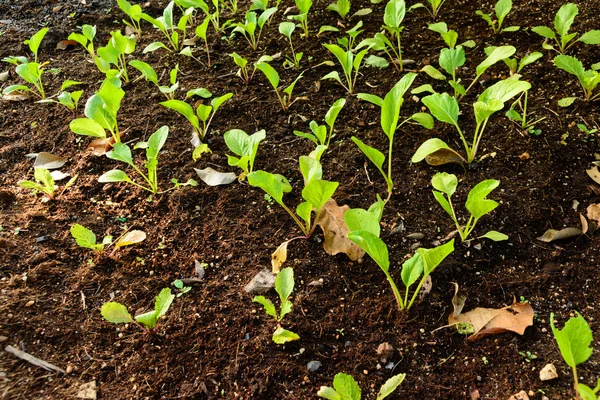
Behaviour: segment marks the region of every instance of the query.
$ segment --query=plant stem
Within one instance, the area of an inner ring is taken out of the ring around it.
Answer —
[[[464,146],[467,153],[468,161],[470,164],[472,161],[472,159],[470,153],[470,146],[469,146],[463,133],[458,124],[453,125],[455,126],[460,136]]]
[[[305,228],[304,224],[302,224],[294,213],[282,202],[280,203],[279,203],[288,213],[299,227],[306,237],[307,235],[308,237],[309,231]]]
[[[398,305],[399,310],[403,310],[405,308],[405,304],[404,303],[397,287],[389,272],[382,269],[386,275],[387,279],[390,284],[395,297]]]

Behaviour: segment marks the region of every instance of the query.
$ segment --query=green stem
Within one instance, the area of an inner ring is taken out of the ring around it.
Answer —
[[[387,279],[390,284],[396,300],[398,305],[399,310],[403,310],[405,308],[405,304],[402,299],[402,297],[394,281],[388,271],[386,271],[382,269],[385,274]]]
[[[426,280],[426,279],[429,275],[427,274],[426,276],[425,274],[419,283],[409,303],[406,308],[407,311],[411,308],[417,297],[420,292],[420,291]]]
[[[526,129],[527,127],[526,121],[527,119],[527,109],[528,95],[528,91],[526,90],[524,94],[523,112],[522,117],[522,129]]]
[[[398,59],[399,63],[400,71],[403,71],[402,54],[401,43],[400,32],[396,32],[398,49]]]
[[[306,229],[304,225],[290,209],[282,202],[280,203],[279,203],[288,213],[293,219],[297,225],[298,225],[305,236],[308,236],[309,232],[310,231]]]
[[[471,162],[470,153],[470,146],[469,146],[463,133],[458,124],[456,124],[454,125],[458,132],[460,136],[463,143],[463,145],[467,153],[469,163]]]

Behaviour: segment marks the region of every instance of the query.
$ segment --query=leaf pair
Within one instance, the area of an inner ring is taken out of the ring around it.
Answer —
[[[294,103],[302,98],[297,98],[292,101],[292,94],[296,84],[304,74],[302,73],[286,88],[282,90],[283,95],[280,93],[279,88],[280,78],[278,72],[269,64],[265,61],[259,60],[255,65],[256,69],[260,70],[267,78],[269,82],[273,88],[284,111],[287,112]]]
[[[125,82],[129,82],[129,78],[127,68],[126,55],[132,54],[134,52],[136,45],[136,39],[134,35],[125,36],[119,31],[110,32],[111,37],[106,46],[97,49],[98,56],[94,58],[94,60],[99,70],[108,77],[115,77],[122,78]],[[111,65],[117,68],[112,70]]]
[[[498,0],[495,6],[495,19],[492,18],[492,14],[485,14],[480,10],[476,11],[476,14],[483,18],[486,21],[496,34],[504,32],[515,32],[521,28],[518,26],[511,26],[506,28],[502,28],[503,22],[506,17],[512,9],[512,0]]]
[[[340,112],[346,104],[346,100],[343,97],[334,102],[325,115],[325,122],[329,128],[329,129],[324,125],[320,125],[315,121],[311,121],[309,125],[312,133],[306,133],[298,131],[294,131],[294,135],[305,138],[313,142],[317,145],[317,149],[321,146],[325,148],[329,147],[331,139],[335,136],[334,131],[334,126]],[[320,159],[320,154],[316,158],[318,162]]]
[[[122,323],[132,323],[137,321],[140,324],[150,333],[155,327],[159,319],[167,313],[175,297],[171,292],[171,288],[163,288],[156,297],[155,302],[154,310],[141,314],[135,316],[135,321],[134,319],[123,304],[111,301],[104,303],[101,309],[101,315],[109,322],[117,324]]]
[[[248,174],[252,172],[259,144],[266,136],[265,130],[261,130],[251,135],[246,134],[244,131],[238,129],[234,129],[224,133],[224,140],[227,146],[237,157],[228,154],[228,164],[231,166],[236,166],[242,169],[243,173],[240,175],[239,180],[243,180]]]
[[[253,50],[257,51],[263,27],[277,10],[277,7],[273,7],[265,10],[257,17],[256,12],[250,10],[245,16],[245,21],[234,24],[233,32],[241,33],[248,42]]]
[[[185,40],[188,20],[191,18],[194,8],[190,7],[185,10],[177,23],[175,23],[173,12],[174,4],[172,0],[164,10],[162,16],[155,19],[144,12],[140,16],[140,18],[150,23],[160,30],[168,41],[169,47],[162,42],[156,41],[151,43],[143,49],[143,54],[154,51],[161,48],[171,51],[181,51]]]
[[[323,44],[323,46],[333,54],[337,59],[342,68],[344,75],[344,82],[337,71],[332,71],[321,78],[321,80],[332,79],[336,81],[346,89],[351,95],[354,91],[354,90],[358,76],[359,69],[365,56],[369,49],[360,50],[355,56],[351,49],[345,50],[335,44]]]
[[[587,101],[592,101],[600,98],[600,92],[594,94],[594,92],[600,82],[600,73],[592,69],[588,70],[585,69],[581,61],[574,57],[565,55],[557,55],[553,62],[558,68],[567,72],[577,77],[584,92],[584,99]],[[565,107],[571,105],[576,98],[573,97],[570,97],[559,100],[559,105]]]
[[[56,188],[55,182],[49,170],[43,167],[34,168],[34,181],[22,180],[17,183],[20,187],[28,189],[36,190],[47,194],[51,200],[54,196]]]
[[[361,388],[351,375],[339,373],[335,375],[333,382],[333,387],[322,386],[316,395],[329,400],[361,400]],[[381,387],[377,395],[376,400],[382,400],[391,394],[401,385],[407,374],[398,374],[387,380]]]

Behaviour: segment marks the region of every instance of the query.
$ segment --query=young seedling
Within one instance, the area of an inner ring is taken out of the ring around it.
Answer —
[[[525,91],[512,105],[511,107],[505,114],[510,120],[518,124],[523,131],[526,131],[532,134],[536,134],[536,132],[541,132],[540,130],[535,128],[536,124],[546,119],[546,116],[533,121],[528,120],[529,116],[527,111],[528,101],[528,92],[530,91]],[[515,108],[519,106],[519,111]]]
[[[481,217],[493,211],[499,204],[493,200],[487,199],[488,194],[500,185],[500,181],[496,180],[485,180],[476,185],[469,193],[465,206],[469,212],[470,216],[465,226],[461,226],[455,212],[451,197],[455,193],[458,183],[457,176],[444,172],[438,173],[432,178],[433,193],[435,198],[442,207],[450,216],[455,224],[462,241],[466,241]],[[476,239],[487,238],[494,241],[500,241],[507,240],[508,236],[497,231],[490,231]]]
[[[234,24],[233,32],[241,33],[248,42],[252,49],[256,51],[257,50],[264,25],[269,21],[273,14],[278,10],[275,6],[262,12],[258,18],[255,11],[249,11],[245,16],[245,21]]]
[[[348,14],[350,11],[351,5],[349,0],[337,0],[337,1],[327,6],[327,10],[329,10],[335,12],[339,15],[341,19],[345,19]]]
[[[121,182],[127,182],[155,194],[159,194],[157,173],[158,167],[158,156],[168,137],[168,126],[163,126],[152,134],[147,142],[138,143],[135,148],[146,148],[146,157],[145,168],[148,170],[146,175],[137,167],[133,161],[131,150],[128,145],[121,143],[115,143],[112,150],[105,154],[108,158],[126,163],[134,169],[143,179],[147,186],[133,181],[129,177],[124,171],[117,169],[110,170],[102,175],[98,180],[100,183]],[[197,184],[194,180],[190,179],[184,184],[175,183],[173,187],[161,193],[164,193],[182,186],[196,186]]]
[[[244,131],[237,129],[227,131],[224,135],[224,140],[229,150],[237,156],[228,155],[228,164],[231,166],[236,166],[242,169],[243,173],[238,178],[238,180],[243,181],[247,175],[253,171],[254,162],[260,142],[265,139],[266,135],[265,130],[261,130],[251,135],[246,134]]]
[[[288,112],[289,108],[298,100],[302,100],[305,98],[297,97],[292,100],[292,94],[295,87],[300,78],[302,77],[303,73],[302,73],[286,88],[280,92],[279,88],[280,78],[278,73],[271,65],[262,61],[255,64],[256,69],[260,70],[267,78],[273,88],[284,111]]]
[[[123,23],[124,23],[134,31],[137,36],[141,36],[142,32],[140,22],[142,18],[143,11],[140,5],[136,4],[132,4],[125,0],[117,0],[117,3],[120,9],[129,17],[129,21],[123,19]]]
[[[428,7],[422,3],[417,3],[410,7],[409,11],[420,8],[424,8],[427,10],[434,20],[436,19],[442,6],[445,2],[447,0],[427,0],[428,6]]]
[[[98,56],[95,59],[98,69],[108,77],[117,77],[124,80],[125,82],[129,82],[126,56],[134,52],[136,45],[136,39],[134,35],[125,36],[119,31],[111,32],[111,38],[106,46],[97,49]],[[117,69],[114,69],[110,66],[113,66]]]
[[[177,100],[170,100],[159,103],[162,105],[177,112],[187,118],[193,128],[193,137],[192,142],[197,146],[205,138],[213,118],[220,107],[227,101],[233,97],[233,93],[228,93],[219,97],[215,97],[211,100],[210,105],[198,104],[195,111],[190,105],[183,101]],[[188,98],[194,95],[199,95],[207,99],[213,95],[207,89],[197,89],[188,92],[186,96]],[[199,125],[202,120],[202,127]]]
[[[390,34],[390,40],[387,44],[384,40],[387,47],[391,48],[394,54],[397,58],[397,64],[401,72],[403,69],[402,54],[401,37],[401,33],[404,28],[402,25],[406,11],[405,0],[390,0],[385,7],[384,20],[383,28]],[[396,47],[392,44],[395,38],[396,42]],[[392,62],[396,65],[393,59]]]
[[[49,199],[53,199],[55,195],[56,186],[53,178],[49,170],[43,167],[39,167],[34,169],[34,181],[24,180],[17,182],[18,185],[23,188],[30,189],[44,193],[48,196]]]
[[[78,246],[92,250],[98,254],[101,254],[107,246],[112,245],[114,246],[114,251],[122,247],[140,243],[146,239],[146,235],[145,232],[138,230],[129,231],[125,233],[114,242],[112,235],[106,235],[103,239],[101,243],[98,243],[96,235],[89,229],[79,224],[73,224],[70,229],[71,236],[74,238]]]
[[[281,300],[280,311],[278,314],[274,304],[268,299],[263,296],[255,296],[252,301],[260,304],[264,307],[266,314],[274,318],[277,324],[277,327],[272,336],[272,340],[277,344],[284,344],[288,342],[300,339],[299,335],[295,333],[285,329],[281,325],[281,321],[286,315],[292,311],[293,305],[289,298],[294,288],[294,276],[292,268],[288,267],[282,269],[278,274],[275,280],[275,289]]]
[[[94,40],[96,33],[96,26],[87,25],[83,25],[80,29],[81,29],[81,33],[72,32],[68,37],[68,40],[72,40],[84,47],[84,48],[89,54],[95,63],[96,55],[94,44]],[[124,1],[120,0],[118,1]]]
[[[593,348],[590,347],[593,341],[593,335],[588,323],[577,311],[576,316],[569,319],[562,330],[556,329],[553,312],[550,316],[550,323],[552,331],[562,356],[567,365],[572,368],[574,383],[574,389],[578,399],[587,400],[597,400],[597,395],[600,391],[600,379],[594,389],[593,389],[579,382],[577,370],[577,365],[584,363],[589,359],[593,352]]]
[[[54,103],[59,104],[63,106],[72,112],[74,117],[77,110],[79,101],[83,93],[83,90],[80,90],[71,92],[67,92],[66,89],[73,86],[81,84],[83,82],[79,82],[70,80],[66,80],[61,86],[61,90],[56,96],[56,101],[52,98],[47,98],[43,100],[37,101],[40,103]]]
[[[312,133],[306,133],[298,131],[294,131],[295,135],[305,138],[313,142],[317,145],[317,150],[318,156],[315,157],[319,162],[321,153],[329,147],[331,139],[335,136],[334,129],[335,122],[340,112],[347,102],[342,98],[335,101],[325,115],[325,121],[328,126],[320,125],[315,121],[311,121],[309,125]]]
[[[339,373],[335,375],[333,382],[333,387],[321,386],[321,387],[317,394],[320,397],[330,400],[361,400],[361,389],[358,384],[350,374]],[[387,380],[381,387],[375,400],[382,400],[390,395],[401,385],[407,374],[398,374]]]
[[[141,14],[141,18],[153,25],[162,32],[166,39],[167,39],[168,45],[166,45],[162,42],[158,41],[153,42],[146,47],[143,51],[144,54],[155,51],[160,48],[167,49],[165,50],[180,52],[183,48],[183,44],[186,39],[187,27],[188,21],[191,17],[194,9],[191,7],[184,11],[176,25],[175,23],[173,13],[174,2],[172,0],[164,10],[162,16],[157,18],[156,19],[144,13]]]
[[[531,30],[546,39],[543,45],[544,49],[551,50],[555,50],[561,54],[565,54],[572,46],[578,42],[590,45],[595,45],[600,44],[600,30],[592,30],[585,33],[575,40],[578,34],[577,32],[569,33],[571,27],[576,16],[578,15],[579,9],[577,5],[572,3],[566,3],[560,7],[554,19],[554,31],[550,27],[542,26],[535,26]],[[554,41],[558,47],[557,51],[552,44],[547,43],[547,40]]]
[[[441,165],[449,162],[466,163],[470,164],[475,160],[483,133],[491,116],[504,108],[504,103],[514,97],[530,89],[531,85],[525,81],[520,81],[518,75],[514,77],[500,81],[485,90],[473,105],[476,122],[476,126],[472,141],[469,143],[458,123],[459,109],[458,101],[447,93],[441,94],[437,93],[424,97],[422,100],[433,116],[441,122],[453,125],[459,134],[466,153],[466,159],[452,149],[443,141],[437,138],[433,138],[424,142],[412,157],[411,162],[419,162],[426,158],[431,165]]]
[[[305,40],[309,36],[308,23],[308,15],[313,3],[312,4],[312,0],[295,0],[296,7],[299,11],[299,15],[292,15],[288,16],[288,20],[289,19],[297,21],[302,29]]]
[[[554,64],[560,69],[565,71],[577,77],[584,93],[584,100],[588,102],[595,101],[600,99],[600,92],[594,93],[595,90],[600,82],[600,73],[592,69],[588,70],[585,69],[581,61],[572,56],[558,55],[554,60]],[[577,98],[575,97],[569,97],[559,100],[558,104],[562,107],[570,106]]]
[[[152,67],[148,64],[142,61],[136,60],[129,61],[129,65],[140,71],[141,75],[140,77],[136,78],[135,82],[140,79],[144,79],[152,83],[157,86],[161,93],[162,93],[166,96],[168,100],[173,100],[174,98],[175,91],[179,88],[179,84],[177,80],[177,76],[179,71],[179,63],[170,71],[169,76],[169,86],[161,86],[158,81],[158,77],[156,73]]]
[[[193,288],[190,286],[185,286],[184,282],[181,280],[177,279],[172,283],[175,288],[179,291],[176,296],[176,297],[180,297],[186,293],[187,293]]]
[[[388,196],[386,202],[388,201],[391,196],[394,185],[392,177],[392,152],[395,132],[397,128],[411,121],[415,121],[428,129],[433,128],[434,123],[431,115],[424,113],[417,113],[406,119],[398,125],[401,107],[404,101],[403,97],[416,78],[417,74],[413,73],[408,73],[401,79],[396,84],[386,95],[384,100],[375,95],[360,93],[357,98],[371,102],[381,108],[381,127],[388,140],[388,164],[386,173],[383,165],[385,158],[384,154],[378,150],[365,144],[355,136],[351,137],[353,141],[365,155],[377,168],[383,177],[387,185]]]
[[[155,303],[154,310],[141,314],[135,316],[135,320],[130,314],[125,305],[117,302],[111,301],[104,303],[101,309],[101,314],[106,321],[116,324],[125,323],[134,323],[148,334],[154,333],[155,328],[159,319],[166,315],[175,297],[171,292],[171,288],[163,288],[155,298]]]
[[[210,17],[206,17],[203,23],[197,26],[195,32],[197,37],[203,40],[205,45],[205,49],[207,56],[207,66],[211,68],[211,62],[207,36],[208,25],[210,21]],[[180,53],[180,54],[193,58],[199,62],[202,63],[199,59],[193,56],[191,47],[187,45]]]
[[[323,46],[331,52],[337,59],[343,70],[345,80],[343,82],[339,74],[337,71],[332,71],[321,78],[321,80],[332,79],[336,81],[351,94],[354,92],[360,67],[365,56],[368,51],[368,49],[361,50],[355,55],[351,49],[345,50],[341,47],[335,44],[323,44]]]
[[[258,60],[254,65],[252,72],[248,67],[248,60],[245,58],[234,52],[228,55],[233,58],[234,62],[239,68],[236,74],[239,77],[243,80],[244,84],[248,85],[253,78],[256,71],[257,70],[256,65],[262,63],[267,63],[273,60],[272,56],[265,55],[261,56]]]
[[[498,0],[495,6],[495,15],[496,19],[493,19],[493,15],[484,13],[480,10],[476,11],[476,14],[486,21],[495,33],[498,34],[504,32],[514,32],[519,30],[521,28],[518,26],[510,26],[505,28],[501,28],[505,19],[512,9],[512,0]]]
[[[279,26],[279,32],[284,36],[288,38],[290,44],[292,55],[291,57],[286,57],[286,63],[284,64],[295,68],[296,69],[300,69],[300,62],[304,54],[301,52],[296,53],[293,46],[292,35],[295,30],[296,26],[293,22],[282,22]]]
[[[70,128],[74,133],[82,135],[105,139],[107,138],[106,130],[109,131],[115,143],[121,143],[121,137],[117,120],[117,114],[125,93],[121,88],[121,82],[116,78],[111,79],[109,78],[104,80],[99,91],[87,100],[84,113],[87,118],[78,118],[71,121]]]

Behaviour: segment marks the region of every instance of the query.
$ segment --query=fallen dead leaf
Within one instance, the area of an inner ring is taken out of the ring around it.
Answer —
[[[347,205],[340,207],[334,199],[329,199],[325,204],[319,213],[316,218],[315,223],[321,227],[325,237],[324,246],[325,251],[330,255],[334,255],[340,253],[346,253],[350,259],[354,261],[364,256],[365,252],[347,237],[348,229],[344,220],[344,212],[350,208]]]
[[[579,217],[580,215],[580,221],[582,228],[582,234],[586,234],[587,233],[589,229],[589,225],[587,220],[580,212]]]
[[[237,178],[236,174],[232,172],[226,173],[221,172],[217,171],[210,167],[203,169],[195,169],[197,174],[203,182],[210,186],[226,185],[234,182]]]
[[[589,177],[595,181],[596,183],[600,184],[600,171],[598,170],[598,166],[596,166],[592,168],[587,170],[586,171]]]
[[[467,297],[466,293],[464,290],[460,289],[458,284],[454,282],[451,283],[455,286],[455,293],[452,299],[452,302],[454,310],[453,315],[454,317],[458,317],[462,311],[464,307]]]
[[[64,173],[61,171],[52,171],[50,174],[54,180],[55,181],[60,181],[68,177],[70,175],[66,173]]]
[[[272,273],[275,274],[279,273],[282,265],[284,264],[287,259],[287,247],[290,241],[285,241],[272,253],[271,258],[272,269]]]
[[[67,157],[58,156],[47,152],[41,152],[37,154],[33,167],[36,168],[56,169],[60,168],[66,163]]]
[[[19,92],[13,92],[6,94],[2,95],[2,99],[9,101],[25,101],[30,99],[31,95],[27,93]]]
[[[468,337],[468,341],[474,341],[486,336],[498,334],[506,332],[514,332],[522,336],[527,327],[533,325],[533,319],[534,313],[530,303],[520,303],[515,301],[512,305],[500,309],[482,308],[476,308],[468,312],[455,317],[453,312],[448,318],[449,324],[454,325],[464,323],[471,325],[474,333]]]
[[[99,138],[92,141],[88,146],[88,150],[91,150],[93,154],[97,156],[101,156],[110,150],[113,144],[115,143],[113,138],[111,137],[109,138]]]
[[[536,239],[547,243],[555,241],[567,239],[581,235],[583,232],[580,228],[568,227],[561,230],[557,230],[551,229],[547,230],[542,236]]]
[[[600,203],[596,204],[590,204],[587,209],[587,218],[590,220],[600,223]]]
[[[142,231],[138,230],[135,230],[128,232],[119,239],[115,244],[115,248],[119,248],[121,247],[139,243],[146,239],[146,233]]]
[[[198,37],[192,37],[194,38],[189,38],[184,40],[183,45],[186,46],[195,46],[198,39]]]
[[[3,82],[8,80],[10,76],[9,70],[4,72],[0,73],[0,81]]]
[[[424,159],[428,164],[434,166],[438,166],[446,164],[455,164],[464,165],[466,162],[462,156],[458,153],[451,149],[441,149],[429,155]]]
[[[56,48],[58,50],[64,50],[76,48],[75,47],[79,44],[73,40],[62,40],[57,43]]]

